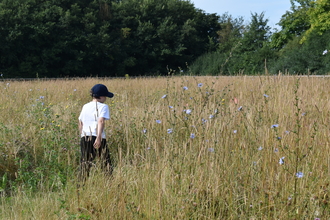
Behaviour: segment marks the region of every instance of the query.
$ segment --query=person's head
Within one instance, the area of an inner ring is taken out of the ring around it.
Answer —
[[[90,92],[91,96],[98,101],[102,103],[105,102],[106,98],[107,97],[111,98],[115,95],[113,93],[109,92],[106,86],[102,84],[97,84],[93,86]]]

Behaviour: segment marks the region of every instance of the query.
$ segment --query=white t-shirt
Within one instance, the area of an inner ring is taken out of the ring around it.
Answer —
[[[84,105],[80,114],[79,119],[83,124],[83,126],[82,130],[81,137],[88,136],[97,136],[97,130],[98,118],[102,117],[106,120],[110,120],[110,113],[108,105],[103,103],[97,102],[93,102],[93,101]],[[102,138],[106,138],[104,130],[103,130],[102,134]]]

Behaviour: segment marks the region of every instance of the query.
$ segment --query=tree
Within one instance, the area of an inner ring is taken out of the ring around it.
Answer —
[[[217,30],[218,38],[218,42],[217,40],[218,46],[218,51],[222,52],[223,53],[229,53],[232,49],[238,42],[242,38],[244,29],[245,28],[243,24],[244,20],[242,17],[234,18],[230,15],[227,14],[229,13],[226,13],[221,16],[220,15],[219,21],[221,28],[218,32]]]
[[[0,50],[0,71],[11,77],[33,77],[37,76],[42,77],[101,75],[111,74],[111,53],[114,46],[112,43],[112,38],[116,38],[115,31],[112,30],[109,21],[109,11],[107,11],[107,2],[103,1],[74,1],[70,0],[48,1],[35,0],[13,1],[7,1],[0,2],[0,36],[2,44]]]
[[[270,28],[267,24],[269,20],[264,18],[264,13],[259,14],[255,13],[251,15],[251,21],[243,33],[243,36],[241,40],[241,45],[238,50],[235,54],[231,67],[231,72],[240,72],[244,71],[245,74],[251,74],[263,72],[265,67],[265,60],[270,60],[274,58],[274,51],[272,51],[269,45],[269,40],[271,35]]]
[[[330,58],[329,54],[323,54],[324,48],[330,48],[330,43],[328,39],[330,38],[330,30],[329,30],[320,35],[315,31],[310,34],[310,37],[305,40],[304,43],[301,43],[301,37],[297,37],[287,43],[283,49],[279,53],[279,59],[275,62],[271,68],[271,72],[278,72],[278,71],[291,73],[292,74],[305,74],[309,73],[316,74],[326,74],[330,72]]]
[[[292,2],[291,12],[287,12],[282,18],[279,24],[282,26],[282,30],[273,35],[271,43],[273,47],[277,49],[279,58],[274,64],[272,71],[278,71],[303,74],[308,73],[312,73],[325,74],[330,70],[326,60],[329,58],[321,53],[330,46],[328,42],[329,36],[329,26],[330,28],[329,17],[330,4],[329,0],[323,1],[325,0],[297,0]]]
[[[172,69],[184,68],[189,63],[208,50],[213,50],[219,28],[217,14],[207,14],[195,8],[193,4],[184,0],[60,0],[56,1],[48,0],[26,0],[18,1],[2,0],[0,4],[0,71],[11,77],[38,77],[77,76],[89,76],[93,75],[106,76],[122,76],[127,73],[131,75],[158,74],[167,74],[167,68]]]
[[[125,31],[125,37],[121,40],[122,48],[121,56],[117,59],[124,59],[124,62],[116,62],[119,76],[127,72],[131,75],[140,75],[145,73],[156,74],[162,74],[167,73],[167,69],[174,69],[183,68],[190,62],[208,50],[210,46],[210,39],[215,40],[216,32],[220,27],[217,21],[219,17],[214,14],[205,14],[203,11],[195,9],[194,5],[188,1],[174,0],[124,0],[113,4],[115,13],[114,18],[114,24],[121,24],[117,27]]]
[[[304,32],[310,28],[311,24],[308,18],[308,11],[312,5],[312,0],[290,0],[291,4],[291,11],[287,11],[282,17],[278,25],[281,26],[281,31],[277,32],[272,35],[271,44],[273,48],[281,49],[286,43],[296,37],[302,36]]]
[[[218,50],[204,55],[195,61],[192,67],[192,71],[195,73],[210,75],[208,74],[217,75],[221,74],[228,75],[244,72],[246,74],[251,74],[264,72],[265,60],[270,60],[274,58],[274,52],[269,45],[269,39],[271,35],[270,28],[267,24],[269,19],[264,19],[264,13],[258,14],[256,13],[251,15],[251,21],[247,26],[243,27],[243,19],[239,18],[237,19],[233,19],[229,16],[225,14],[222,18],[228,18],[222,20],[221,25],[222,29],[217,32],[219,36],[218,41]]]
[[[317,0],[311,2],[311,6],[307,12],[307,13],[311,26],[306,32],[302,39],[303,41],[310,36],[312,32],[316,32],[321,35],[325,32],[330,29],[330,1],[328,0]]]
[[[212,43],[214,48],[216,48],[216,51],[210,50],[196,59],[191,66],[191,71],[195,74],[208,75],[231,74],[228,70],[228,61],[231,60],[232,53],[240,46],[240,42],[242,38],[244,29],[245,28],[243,24],[244,20],[242,17],[234,18],[227,13],[222,14],[224,15],[219,16],[218,21],[220,28],[216,33],[215,42],[212,38]]]

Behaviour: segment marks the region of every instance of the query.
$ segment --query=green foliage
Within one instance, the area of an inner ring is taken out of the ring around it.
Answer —
[[[241,45],[238,49],[238,59],[236,59],[236,64],[234,72],[242,71],[246,74],[252,74],[264,72],[265,64],[265,60],[269,60],[274,57],[274,53],[269,46],[270,28],[267,24],[269,20],[264,18],[264,12],[259,15],[256,13],[251,15],[251,21],[244,33],[243,37],[241,41]]]
[[[43,76],[53,77],[70,75],[71,76],[80,76],[92,74],[95,72],[101,75],[108,71],[109,62],[101,62],[110,58],[106,53],[111,49],[111,41],[109,33],[110,25],[99,13],[102,4],[97,1],[81,1],[75,2],[71,1],[41,1],[27,0],[22,2],[18,1],[3,1],[0,5],[0,24],[2,27],[0,35],[2,40],[3,46],[0,50],[1,58],[1,70],[9,77],[28,77]]]
[[[286,46],[279,52],[279,58],[274,65],[270,68],[271,72],[279,72],[277,71],[285,72],[289,72],[293,74],[304,74],[308,73],[319,74],[326,74],[330,72],[330,67],[329,63],[330,59],[329,54],[321,54],[326,48],[330,48],[330,44],[328,40],[330,36],[330,31],[326,31],[322,36],[315,32],[309,35],[311,36],[301,45],[301,38],[296,38],[288,42]]]
[[[187,1],[169,0],[153,1],[147,0],[140,1],[134,0],[124,0],[113,4],[114,10],[114,23],[120,24],[125,32],[122,42],[124,49],[118,60],[118,74],[123,76],[126,71],[133,75],[140,75],[146,73],[152,74],[167,73],[167,69],[176,69],[186,67],[185,63],[190,62],[208,50],[210,43],[209,38],[215,41],[216,32],[219,28],[217,21],[218,17],[214,14],[209,15],[195,9],[192,3]],[[120,61],[123,57],[124,62]]]
[[[278,71],[287,68],[285,63],[294,63],[294,71],[304,72],[308,69],[316,72],[325,73],[327,64],[324,59],[314,62],[317,58],[301,57],[296,59],[291,56],[288,48],[301,52],[300,49],[307,48],[310,43],[302,47],[295,43],[299,38],[299,43],[310,42],[312,37],[320,41],[326,39],[318,35],[326,34],[330,26],[329,12],[330,8],[328,0],[291,0],[291,10],[286,12],[279,22],[281,30],[272,33],[264,14],[251,14],[251,21],[245,25],[242,17],[234,18],[227,13],[222,15],[208,14],[201,10],[194,7],[192,2],[184,0],[112,0],[68,1],[35,0],[13,1],[5,0],[0,2],[0,72],[5,78],[26,77],[48,77],[117,76],[164,75],[187,69],[187,64],[193,64],[189,73],[206,75],[255,74],[267,72],[267,68]],[[319,52],[328,48],[321,48],[326,43],[317,42]],[[313,62],[303,62],[309,59]],[[316,50],[315,46],[309,46]]]
[[[217,29],[219,29],[218,16],[214,14],[206,14],[202,11],[196,9],[192,3],[180,0],[142,1],[133,0],[115,1],[55,1],[27,0],[22,2],[18,1],[1,1],[0,6],[0,23],[1,27],[0,34],[0,71],[4,73],[6,77],[35,77],[84,76],[96,75],[101,76],[123,76],[128,73],[133,75],[166,73],[166,67],[174,69],[184,66],[186,62],[190,62],[210,48],[210,37],[214,43]]]
[[[27,120],[30,126],[41,128],[36,131],[34,136],[25,140],[21,131],[22,127],[11,128],[2,124],[0,131],[13,138],[13,143],[7,143],[8,147],[4,146],[0,146],[3,154],[0,160],[1,162],[0,173],[2,177],[2,182],[0,182],[0,191],[4,191],[9,192],[14,189],[21,189],[35,191],[42,188],[53,191],[61,189],[66,185],[68,175],[74,175],[76,164],[77,153],[72,146],[72,137],[63,135],[69,130],[75,129],[76,124],[68,123],[64,129],[59,125],[64,123],[59,115],[53,113],[52,104],[46,105],[43,101],[44,97],[40,97],[35,103],[28,107],[27,114]],[[13,145],[16,149],[7,149]],[[76,119],[76,114],[71,116]]]
[[[221,30],[217,31],[218,39],[217,38],[218,47],[218,51],[223,52],[227,52],[231,50],[236,45],[240,38],[242,38],[244,29],[244,19],[241,17],[237,18],[233,18],[232,16],[227,13],[226,13],[221,16],[220,15],[219,21],[221,28]]]
[[[329,37],[329,25],[327,19],[329,8],[328,1],[297,0],[295,1],[291,1],[292,6],[290,11],[283,15],[279,24],[282,28],[282,30],[272,35],[271,39],[270,46],[278,51],[277,55],[278,59],[270,65],[271,72],[288,72],[294,74],[325,74],[329,73],[329,58],[328,54],[322,55],[322,52],[328,49],[330,45],[328,41]]]
[[[330,29],[330,4],[329,0],[319,0],[315,1],[312,1],[312,7],[310,7],[307,13],[309,17],[311,25],[311,27],[306,33],[303,39],[304,40],[309,37],[310,34],[315,31],[319,34],[323,34],[325,32]]]
[[[250,24],[243,28],[242,24],[244,20],[240,19],[233,19],[229,16],[222,25],[222,30],[218,31],[219,39],[219,47],[217,52],[210,53],[200,57],[194,63],[191,68],[192,72],[204,75],[218,75],[220,74],[229,75],[241,73],[248,74],[254,74],[263,72],[265,68],[265,61],[273,59],[275,56],[274,51],[269,47],[270,28],[267,24],[269,19],[264,19],[264,14],[262,13],[259,15],[255,13],[251,15],[251,20]]]
[[[304,32],[310,28],[310,22],[308,19],[307,13],[311,5],[312,0],[291,0],[291,11],[287,11],[282,17],[279,23],[282,29],[278,32],[272,35],[271,47],[276,48],[282,48],[290,40],[296,37],[301,36]]]

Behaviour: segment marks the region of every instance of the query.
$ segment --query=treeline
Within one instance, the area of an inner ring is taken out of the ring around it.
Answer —
[[[159,75],[187,72],[197,75],[207,75],[252,74],[268,72],[313,73],[324,74],[330,72],[329,55],[323,55],[323,51],[330,47],[329,14],[329,0],[306,0],[292,1],[291,10],[284,14],[279,24],[282,30],[272,32],[265,14],[251,14],[251,19],[248,23],[241,18],[234,18],[226,12],[222,15],[210,14],[194,7],[193,2],[181,0],[51,0],[0,0],[0,72],[5,77],[57,77],[90,76]]]
[[[268,20],[266,19],[264,14],[252,14],[251,20],[249,24],[245,26],[242,19],[234,19],[230,16],[221,22],[221,30],[217,32],[219,36],[217,44],[217,50],[203,55],[196,60],[192,66],[192,71],[203,75],[234,74],[255,74],[270,73],[275,74],[279,72],[295,74],[325,74],[330,73],[330,33],[330,0],[291,0],[292,7],[284,14],[279,22],[280,29],[273,32],[267,24]]]

